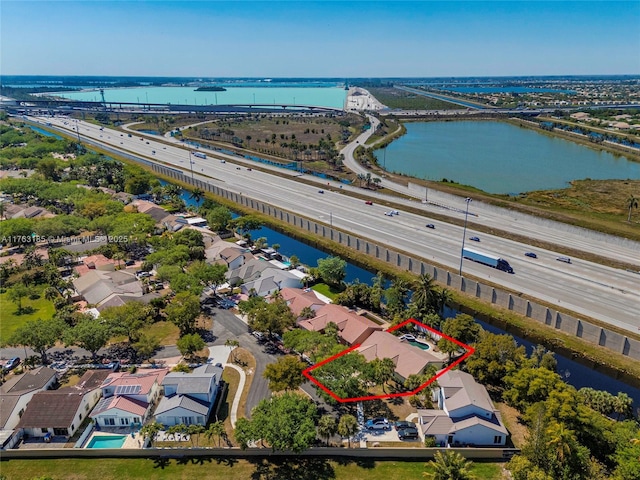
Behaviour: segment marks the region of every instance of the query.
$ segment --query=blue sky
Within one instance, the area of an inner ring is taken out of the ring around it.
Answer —
[[[444,1],[328,1],[318,2],[296,1],[133,1],[0,1],[0,73],[8,75],[75,75],[252,77],[396,77],[627,74],[640,74],[640,1]]]

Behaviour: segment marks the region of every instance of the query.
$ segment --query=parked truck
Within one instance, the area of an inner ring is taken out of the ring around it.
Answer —
[[[504,271],[508,273],[514,273],[513,269],[507,261],[501,258],[494,255],[482,252],[469,248],[463,248],[463,258],[469,259],[476,262],[486,265],[490,266],[499,270]]]
[[[205,159],[207,158],[205,154],[200,152],[192,152],[193,156],[203,159]]]

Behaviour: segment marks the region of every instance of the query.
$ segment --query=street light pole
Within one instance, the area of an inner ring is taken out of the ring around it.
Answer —
[[[191,152],[189,149],[189,159],[191,174],[192,180],[194,180],[193,163],[191,156]]]
[[[472,199],[468,197],[465,199],[466,205],[465,218],[463,232],[462,246],[461,250],[460,263],[459,274],[461,277],[462,273],[463,256],[466,234],[467,222],[469,206],[472,200]]]
[[[332,212],[330,212],[330,226],[332,229]]]

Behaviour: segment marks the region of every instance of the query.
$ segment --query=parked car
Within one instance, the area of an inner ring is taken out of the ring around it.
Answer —
[[[318,190],[319,195],[320,194],[324,194],[324,190]]]
[[[398,431],[398,435],[399,439],[404,440],[418,439],[419,437],[418,431],[417,428],[413,427],[414,428],[410,428],[402,429]]]
[[[20,360],[21,361],[19,357],[14,357],[10,359],[9,359],[5,366],[3,367],[5,371],[9,371],[16,367],[16,366],[20,364]]]
[[[252,335],[257,339],[259,340],[263,340],[264,339],[264,335],[262,332],[256,331],[252,331],[251,334]]]
[[[396,421],[394,425],[394,428],[398,431],[409,428],[416,428],[416,427],[415,423],[407,421]]]
[[[570,258],[568,257],[561,256],[556,259],[558,261],[570,264],[572,263]]]
[[[365,422],[365,428],[372,430],[391,430],[392,428],[388,420],[382,417],[377,417],[379,418],[374,418],[369,420]]]
[[[373,205],[373,202],[371,201],[365,201],[365,204],[368,205]]]
[[[477,242],[481,242],[480,241],[479,237],[475,236],[471,236],[473,237],[469,237],[469,240]]]
[[[435,229],[435,225],[433,224],[426,224],[426,228]]]
[[[530,258],[534,258],[535,259],[537,258],[537,254],[536,254],[533,252],[526,252],[524,255]]]

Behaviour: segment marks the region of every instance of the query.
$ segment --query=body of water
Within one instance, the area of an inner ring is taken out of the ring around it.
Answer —
[[[407,133],[386,148],[375,152],[378,162],[388,170],[430,180],[441,180],[445,178],[461,184],[470,185],[490,193],[502,194],[507,193],[515,194],[533,190],[565,188],[571,180],[588,178],[595,179],[640,179],[640,163],[630,161],[624,157],[597,150],[559,138],[549,136],[504,122],[490,121],[454,121],[450,122],[406,122]]]
[[[287,104],[305,106],[322,106],[342,109],[346,100],[347,91],[342,87],[303,87],[299,86],[285,87],[275,86],[250,86],[234,87],[225,85],[226,91],[216,92],[195,91],[197,87],[146,87],[103,89],[106,102],[125,102],[158,104],[217,105],[250,104],[273,105]],[[98,90],[77,92],[62,92],[53,95],[76,100],[93,101],[101,101],[101,96]]]
[[[84,448],[95,449],[104,449],[121,448],[125,441],[126,436],[122,435],[94,435],[87,446]]]

